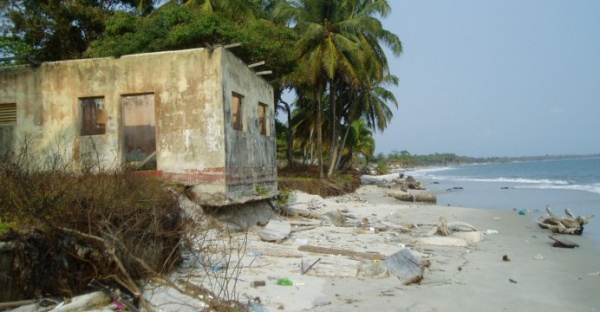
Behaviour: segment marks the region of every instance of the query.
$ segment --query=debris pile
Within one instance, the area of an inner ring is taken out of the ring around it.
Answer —
[[[581,235],[584,229],[584,225],[588,223],[592,219],[596,216],[595,215],[591,215],[584,217],[579,216],[575,217],[573,213],[568,208],[565,210],[566,218],[560,217],[554,214],[549,205],[546,208],[548,215],[543,217],[536,223],[542,228],[551,230],[554,233],[562,234],[566,234]]]

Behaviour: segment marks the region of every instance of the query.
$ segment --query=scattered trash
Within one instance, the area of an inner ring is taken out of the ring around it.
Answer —
[[[357,276],[361,278],[385,278],[389,276],[388,270],[385,263],[378,261],[374,260],[373,262],[362,262],[359,266],[359,268]]]
[[[544,257],[540,254],[537,255],[532,258],[535,260],[544,260]]]
[[[249,311],[256,312],[269,312],[269,310],[265,307],[259,303],[255,302],[253,302],[248,305],[248,307]]]
[[[255,288],[259,287],[266,286],[266,282],[261,280],[257,280],[259,281],[252,281],[250,284],[251,287]]]
[[[303,260],[301,262],[301,274],[303,275],[307,272],[322,259],[320,258],[318,258],[315,262],[305,267]]]
[[[281,278],[277,280],[277,285],[284,286],[292,286],[293,284],[291,280],[287,278]]]
[[[510,261],[510,257],[509,259],[508,255],[504,254],[506,255],[503,255],[502,260],[506,262],[509,262]]]
[[[304,238],[297,238],[295,241],[297,245],[307,245],[308,243],[308,239]]]
[[[509,278],[509,280],[511,283],[515,283],[516,285],[517,281],[511,278]]]
[[[483,233],[486,235],[496,234],[500,233],[496,230],[489,229],[487,231],[486,229]]]
[[[521,210],[517,213],[520,215],[526,215],[526,210]]]
[[[223,265],[219,264],[211,268],[211,270],[216,272],[221,270],[222,268],[223,270]]]
[[[124,307],[118,300],[114,300],[113,303],[114,306],[117,311],[121,311],[125,308]]]
[[[600,276],[600,271],[597,272],[589,273],[587,274],[590,276]]]

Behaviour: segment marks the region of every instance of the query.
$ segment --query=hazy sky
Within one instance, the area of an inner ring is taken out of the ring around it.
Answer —
[[[423,154],[448,152],[468,156],[510,156],[600,153],[600,0],[559,1],[547,0],[388,0],[394,10],[384,21],[384,27],[398,35],[403,43],[404,52],[400,58],[389,57],[392,73],[400,78],[400,85],[393,90],[399,102],[399,108],[394,110],[394,118],[385,133],[376,133],[377,153],[406,150],[412,154]]]

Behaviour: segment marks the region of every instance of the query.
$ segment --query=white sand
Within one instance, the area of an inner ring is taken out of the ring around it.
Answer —
[[[401,202],[383,195],[389,190],[372,186],[363,186],[354,194],[325,199],[297,192],[294,208],[307,209],[320,214],[334,210],[346,210],[360,220],[367,218],[371,224],[383,222],[390,224],[436,224],[441,215],[449,221],[462,221],[473,225],[481,231],[492,230],[499,233],[485,235],[484,240],[465,247],[430,246],[416,243],[417,238],[426,235],[434,226],[423,226],[403,234],[390,230],[376,233],[368,229],[323,225],[311,230],[295,232],[280,243],[262,242],[258,235],[259,227],[248,232],[248,246],[236,287],[235,293],[242,301],[259,297],[263,309],[270,311],[525,311],[600,311],[600,256],[585,235],[564,237],[580,244],[580,248],[570,249],[555,248],[548,237],[551,233],[538,227],[532,215],[521,216],[515,211],[501,211],[460,208]],[[394,275],[383,278],[357,277],[356,273],[361,261],[344,256],[311,253],[298,251],[298,247],[303,244],[352,250],[359,252],[378,252],[388,256],[406,246],[419,256],[430,261],[432,266],[425,269],[424,278],[419,284],[403,285]],[[311,264],[320,258],[319,262],[303,276],[300,263]],[[289,278],[294,286],[279,286],[276,281],[281,278]],[[254,288],[250,284],[254,281],[265,281],[266,286]],[[177,309],[175,304],[164,311],[184,311],[184,306]],[[507,255],[511,261],[503,261],[503,255]],[[257,252],[263,255],[253,257]]]

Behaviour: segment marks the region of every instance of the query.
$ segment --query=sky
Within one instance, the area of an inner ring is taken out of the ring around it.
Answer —
[[[398,109],[393,108],[394,116],[385,132],[375,132],[376,152],[387,154],[393,151],[407,151],[412,154],[453,153],[463,156],[481,157],[590,154],[600,152],[600,0],[559,0],[388,0],[392,7],[392,13],[383,20],[384,28],[398,35],[403,45],[403,54],[397,59],[389,52],[388,59],[392,73],[400,78],[399,87],[391,87],[399,103]]]

